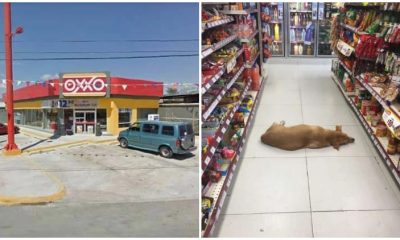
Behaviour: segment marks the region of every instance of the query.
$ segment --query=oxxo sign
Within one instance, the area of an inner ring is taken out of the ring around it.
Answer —
[[[64,96],[105,96],[107,92],[107,75],[104,73],[83,73],[77,74],[63,74],[62,77],[63,86],[62,89]]]

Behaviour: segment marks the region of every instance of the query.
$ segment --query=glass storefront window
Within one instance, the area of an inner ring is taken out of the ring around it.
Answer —
[[[97,109],[97,114],[96,112],[97,118],[97,123],[101,124],[100,125],[100,129],[101,127],[102,132],[106,132],[107,128],[107,118],[106,109]]]
[[[124,108],[120,108],[122,109],[119,109],[118,120],[119,121],[118,124],[119,128],[128,127],[130,126],[131,122],[131,109]]]
[[[31,109],[27,110],[16,110],[14,114],[15,123],[17,124],[43,128],[44,123],[43,125],[44,114],[42,109]]]

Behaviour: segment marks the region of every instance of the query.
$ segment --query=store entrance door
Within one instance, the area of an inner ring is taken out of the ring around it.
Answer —
[[[74,129],[76,134],[93,134],[95,133],[96,119],[96,111],[94,110],[75,110],[74,113]]]

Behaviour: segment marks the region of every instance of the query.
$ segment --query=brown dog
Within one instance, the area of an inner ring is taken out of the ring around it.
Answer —
[[[326,147],[331,146],[338,150],[341,145],[344,145],[349,143],[353,143],[355,139],[350,137],[346,134],[341,131],[341,126],[336,126],[336,131],[332,130],[325,129],[319,126],[315,126],[302,124],[290,127],[285,127],[283,121],[279,124],[275,123],[270,127],[267,130],[261,137],[261,141],[265,144],[282,149],[287,150],[296,150],[304,148],[309,148],[313,149]]]

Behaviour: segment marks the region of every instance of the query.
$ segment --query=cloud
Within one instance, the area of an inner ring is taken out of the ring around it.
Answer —
[[[45,74],[40,77],[40,80],[47,81],[45,80],[58,79],[59,77],[59,76],[56,72],[56,74]]]

